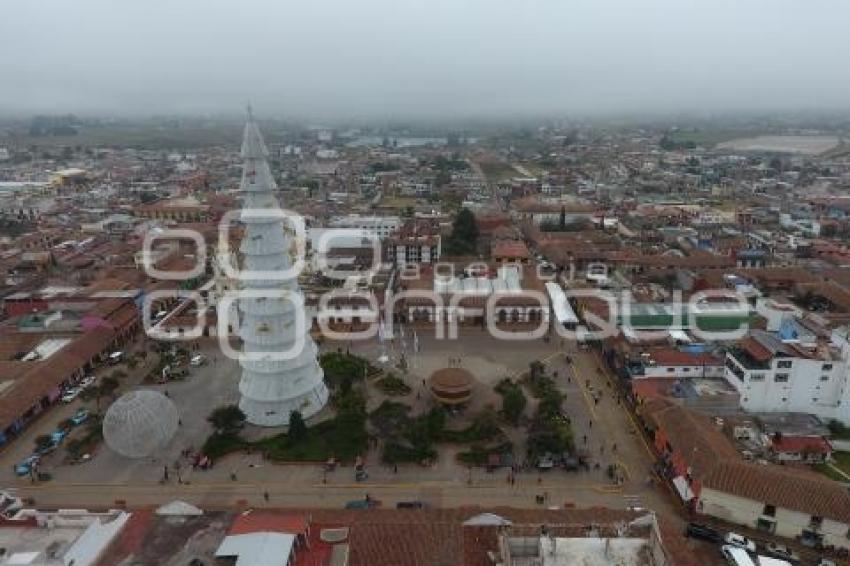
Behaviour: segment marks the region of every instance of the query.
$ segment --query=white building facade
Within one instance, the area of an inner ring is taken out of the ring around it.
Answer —
[[[396,216],[370,216],[348,215],[332,220],[329,224],[330,227],[337,228],[358,229],[363,230],[380,239],[384,239],[390,236],[394,232],[398,230],[402,223],[400,217]]]
[[[762,331],[755,331],[738,347],[727,352],[724,376],[727,382],[739,392],[741,407],[748,412],[797,412],[813,414],[825,421],[835,419],[850,425],[850,345],[846,337],[835,331],[829,344],[814,344],[810,347],[797,341],[783,341],[779,334]]]

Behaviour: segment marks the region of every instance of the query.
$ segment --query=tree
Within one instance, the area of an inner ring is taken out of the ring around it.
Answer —
[[[474,215],[469,209],[463,208],[458,213],[453,224],[452,232],[446,244],[447,252],[456,255],[474,254],[479,233],[476,221]]]
[[[120,385],[118,379],[114,376],[107,376],[102,379],[100,384],[98,388],[100,395],[105,396],[110,396],[117,390]]]
[[[217,408],[210,414],[207,420],[211,423],[216,432],[223,435],[234,435],[239,432],[245,423],[246,417],[242,410],[237,405],[233,404]]]
[[[519,387],[514,386],[505,389],[502,399],[502,412],[506,420],[513,425],[517,425],[520,417],[524,411],[527,401],[525,395]]]
[[[494,410],[489,407],[485,407],[473,420],[471,427],[473,437],[477,439],[485,439],[493,437],[501,432],[498,416]]]
[[[307,427],[300,412],[298,411],[294,411],[290,413],[288,435],[291,440],[296,441],[302,440],[307,435]]]

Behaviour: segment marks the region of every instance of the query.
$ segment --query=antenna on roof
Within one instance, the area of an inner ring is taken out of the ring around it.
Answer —
[[[252,106],[250,102],[249,101],[246,105],[246,109],[247,115],[249,121],[253,121],[253,115]]]

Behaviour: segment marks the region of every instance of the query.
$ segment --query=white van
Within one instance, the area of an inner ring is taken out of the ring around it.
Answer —
[[[746,550],[740,547],[731,545],[725,545],[721,547],[721,553],[729,566],[757,566]]]

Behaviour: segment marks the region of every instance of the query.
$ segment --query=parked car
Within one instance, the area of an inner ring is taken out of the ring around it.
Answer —
[[[75,413],[70,419],[74,425],[80,425],[84,423],[88,419],[89,415],[89,411],[84,408],[79,408]]]
[[[187,377],[189,376],[189,372],[188,368],[184,367],[179,367],[168,372],[168,377],[172,379]]]
[[[745,549],[738,546],[730,545],[723,545],[720,550],[720,551],[726,562],[730,566],[756,566],[756,563]]]
[[[550,453],[545,453],[542,457],[538,459],[537,466],[537,470],[547,470],[551,469],[555,466],[555,462],[553,457]]]
[[[765,547],[768,554],[780,558],[793,562],[797,562],[801,559],[795,552],[786,546],[781,544],[777,544],[773,542],[769,542]]]
[[[79,384],[79,389],[86,389],[90,387],[95,384],[96,378],[92,375],[88,375],[81,380]]]
[[[51,440],[54,446],[57,446],[62,443],[66,437],[68,433],[65,429],[57,428],[51,435]]]
[[[5,491],[0,491],[0,517],[7,518],[11,517],[18,511],[23,508],[23,503],[21,499]]]
[[[686,530],[686,536],[705,540],[716,543],[719,543],[723,538],[720,532],[708,526],[697,523],[688,523]]]
[[[65,403],[70,403],[76,399],[80,395],[81,389],[75,387],[66,390],[62,396],[61,401]]]
[[[566,456],[563,461],[563,468],[567,471],[575,471],[579,469],[581,464],[578,457],[574,456]]]
[[[35,450],[33,455],[41,457],[46,455],[52,452],[57,449],[57,444],[52,442],[39,446],[37,446]]]
[[[396,508],[399,509],[423,509],[427,507],[427,504],[421,501],[402,501],[397,503]]]
[[[195,354],[190,360],[189,364],[194,367],[204,366],[207,360],[206,357],[202,354]]]
[[[756,546],[754,542],[742,535],[733,532],[729,532],[724,537],[724,542],[728,545],[736,546],[744,549],[750,552],[756,553]]]
[[[31,473],[32,468],[36,466],[40,459],[40,456],[33,454],[24,460],[18,463],[15,467],[15,471],[16,475],[21,476],[25,476]]]
[[[816,566],[837,566],[836,562],[832,560],[824,558],[822,558],[817,562]]]
[[[348,501],[345,505],[345,509],[369,509],[378,506],[378,502],[374,500],[370,499],[360,499]]]

